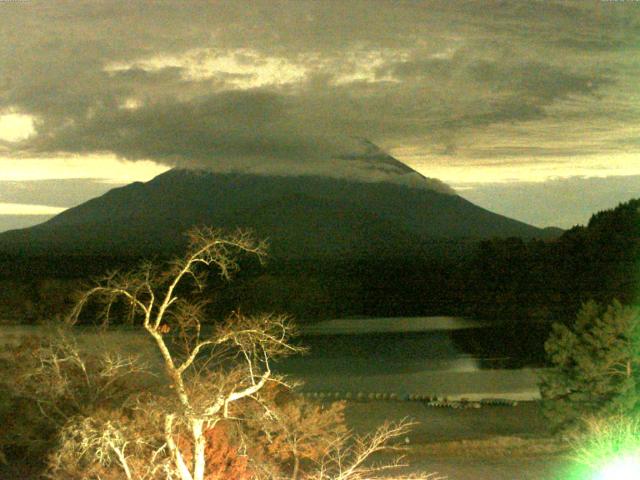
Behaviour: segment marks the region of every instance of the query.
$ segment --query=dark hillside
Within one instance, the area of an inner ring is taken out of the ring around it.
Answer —
[[[25,254],[56,253],[126,255],[155,254],[179,250],[183,245],[183,232],[194,224],[205,224],[227,229],[250,228],[260,237],[270,238],[273,255],[285,258],[321,257],[338,254],[357,257],[361,255],[404,252],[411,254],[421,250],[424,244],[436,239],[475,239],[516,236],[527,238],[542,238],[549,235],[545,231],[482,209],[456,195],[384,182],[358,182],[322,177],[274,177],[240,174],[217,174],[173,169],[146,183],[136,183],[116,189],[71,209],[36,227],[0,233],[0,251]]]

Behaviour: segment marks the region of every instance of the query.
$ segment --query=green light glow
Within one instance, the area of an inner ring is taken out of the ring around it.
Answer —
[[[604,466],[598,473],[595,478],[595,480],[634,480],[640,479],[640,459],[636,456],[628,455],[614,459],[611,463]]]
[[[572,442],[572,454],[575,470],[570,477],[573,480],[640,480],[640,417],[617,415],[603,418],[592,418],[585,421],[586,431],[576,434]]]

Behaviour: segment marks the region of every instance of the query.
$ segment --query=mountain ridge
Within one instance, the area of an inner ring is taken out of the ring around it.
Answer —
[[[515,236],[526,238],[548,238],[549,232],[490,212],[465,200],[457,195],[388,182],[365,182],[311,175],[295,176],[256,175],[240,173],[217,173],[179,169],[172,169],[145,183],[137,182],[113,189],[101,196],[69,209],[41,224],[29,228],[0,233],[0,251],[8,252],[106,253],[129,252],[154,253],[182,248],[184,241],[183,232],[193,225],[209,225],[225,229],[250,228],[259,236],[270,238],[274,254],[282,256],[307,256],[381,254],[392,255],[394,251],[420,251],[424,243],[432,239],[474,239]]]

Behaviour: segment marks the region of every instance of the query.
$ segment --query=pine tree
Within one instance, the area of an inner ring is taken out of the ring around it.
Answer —
[[[558,430],[575,427],[586,417],[636,413],[640,404],[640,314],[639,309],[622,305],[616,300],[606,309],[592,301],[583,305],[572,328],[556,323],[544,347],[552,367],[543,376],[540,387],[546,416]]]

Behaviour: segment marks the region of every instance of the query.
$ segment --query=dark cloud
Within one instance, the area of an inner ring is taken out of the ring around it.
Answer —
[[[352,139],[363,136],[385,146],[418,146],[431,155],[452,155],[463,146],[478,145],[478,151],[490,156],[491,129],[517,124],[529,129],[530,142],[512,150],[517,153],[542,151],[549,129],[584,130],[585,135],[632,125],[640,114],[640,106],[633,101],[640,67],[635,60],[640,50],[640,7],[578,2],[529,1],[321,2],[153,2],[32,2],[0,2],[0,108],[13,108],[36,116],[37,135],[11,149],[8,154],[40,154],[111,152],[128,159],[151,159],[170,165],[257,167],[274,160],[294,169],[341,156],[360,146]],[[563,150],[553,145],[553,151],[578,155],[627,148],[605,138],[597,145],[577,142]],[[273,80],[297,69],[303,73],[282,84]],[[235,67],[210,66],[217,58],[233,63]],[[508,161],[505,149],[494,154]],[[189,54],[191,65],[177,61]],[[272,75],[260,84],[262,74]]]
[[[474,134],[482,134],[482,129],[493,125],[520,123],[547,117],[547,107],[565,99],[577,96],[594,101],[600,88],[610,81],[603,73],[579,73],[580,69],[572,66],[561,67],[537,61],[523,61],[513,52],[506,54],[486,53],[486,58],[480,58],[477,52],[466,50],[455,54],[448,58],[417,58],[385,66],[377,70],[378,77],[393,76],[429,90],[428,105],[423,112],[424,119],[420,126],[428,128],[426,134],[436,143],[441,143],[444,151],[450,154],[456,151],[457,137]],[[532,156],[540,145],[531,145]],[[453,97],[452,92],[458,93],[459,97]],[[504,152],[495,152],[503,157]]]
[[[456,65],[453,59],[431,58],[404,61],[389,65],[385,65],[377,69],[377,73],[378,77],[383,77],[387,75],[392,75],[399,78],[422,78],[430,76],[436,79],[448,79],[453,77]]]
[[[538,62],[518,63],[511,65],[503,65],[494,61],[479,61],[469,66],[469,73],[477,81],[488,84],[493,91],[506,91],[516,95],[528,97],[532,101],[538,101],[543,104],[571,94],[587,95],[594,92],[596,88],[605,82],[604,78],[572,73],[568,70]]]
[[[581,50],[589,52],[598,51],[620,51],[620,50],[631,46],[622,40],[617,38],[599,36],[595,38],[574,38],[570,37],[566,38],[562,38],[557,41],[558,46],[577,50]]]
[[[505,163],[505,157],[522,165],[522,158],[526,159],[530,164],[555,163],[560,158],[564,157],[569,158],[574,157],[576,153],[562,147],[555,148],[551,146],[540,147],[528,145],[512,145],[508,146],[489,146],[485,148],[481,147],[473,147],[472,152],[473,158],[478,160],[472,164],[476,166],[497,166]],[[596,155],[602,152],[600,149],[591,149],[583,147],[579,150],[582,155]],[[494,159],[491,161],[481,161],[484,159]]]
[[[31,142],[34,152],[46,153],[61,152],[84,153],[110,151],[128,159],[140,159],[151,158],[162,163],[190,164],[204,166],[207,162],[221,160],[232,162],[251,161],[310,161],[334,158],[347,154],[355,148],[356,142],[332,130],[331,125],[325,125],[306,114],[297,98],[267,91],[251,90],[247,91],[226,91],[184,101],[166,101],[154,103],[138,109],[106,109],[86,118],[79,119],[68,125],[58,126]]]
[[[487,93],[506,95],[522,96],[543,104],[573,94],[588,95],[607,82],[603,75],[573,73],[568,66],[563,68],[538,61],[523,62],[516,59],[479,59],[474,57],[472,52],[467,52],[463,55],[455,55],[450,59],[432,58],[404,61],[378,69],[378,76],[392,75],[400,78],[418,80],[422,83],[431,83],[440,84],[453,81],[461,85],[465,84],[475,90],[485,87]]]

